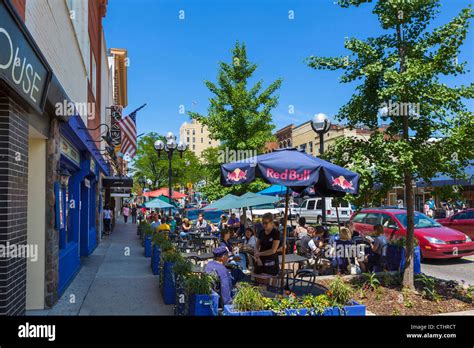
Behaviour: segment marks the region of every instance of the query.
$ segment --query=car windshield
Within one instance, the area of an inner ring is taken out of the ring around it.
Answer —
[[[420,228],[426,228],[441,227],[441,224],[421,213],[416,212],[415,215],[414,219],[415,225],[415,229]],[[407,215],[406,213],[402,213],[400,214],[396,214],[396,217],[405,228],[407,227]]]

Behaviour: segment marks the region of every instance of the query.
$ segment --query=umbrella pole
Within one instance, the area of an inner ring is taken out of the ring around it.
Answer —
[[[337,220],[339,233],[339,235],[341,230],[340,221],[338,207],[336,204],[336,210]]]
[[[286,190],[285,203],[284,221],[283,230],[283,237],[282,258],[282,262],[280,279],[281,285],[281,292],[283,295],[284,285],[284,279],[285,263],[286,249],[287,227],[288,210],[289,196],[289,190],[288,186]]]

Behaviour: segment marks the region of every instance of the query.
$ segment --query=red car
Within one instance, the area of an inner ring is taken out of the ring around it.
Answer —
[[[444,226],[455,229],[466,234],[472,239],[474,239],[474,208],[464,210],[457,213],[448,218],[437,219],[435,220]]]
[[[469,236],[456,230],[443,226],[434,220],[419,212],[415,212],[415,229],[414,233],[419,243],[423,258],[458,258],[470,255],[474,255],[474,243]],[[351,215],[351,221],[353,222],[354,230],[362,236],[372,234],[375,225],[380,224],[384,227],[384,232],[388,239],[393,238],[406,237],[406,228],[407,214],[405,209],[381,209],[373,208],[371,209],[364,209]]]

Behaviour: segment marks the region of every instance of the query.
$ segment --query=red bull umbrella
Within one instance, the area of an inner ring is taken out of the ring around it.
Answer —
[[[221,166],[221,185],[226,186],[248,183],[252,182],[258,177],[271,184],[286,186],[297,192],[301,192],[309,187],[314,189],[316,194],[326,197],[340,197],[346,194],[357,194],[359,185],[359,174],[350,171],[344,168],[305,153],[296,149],[280,149],[268,154],[261,155],[242,161],[225,164]]]
[[[250,183],[258,177],[262,178],[265,182],[275,185],[281,185],[287,187],[286,192],[283,237],[283,248],[286,248],[286,229],[287,225],[289,193],[290,189],[297,192],[301,192],[308,188],[313,189],[317,195],[324,197],[341,197],[348,193],[357,195],[359,184],[359,175],[346,169],[302,152],[296,149],[286,149],[276,150],[268,154],[261,155],[242,161],[221,165],[221,185],[228,186],[239,184]],[[282,270],[280,274],[281,288],[283,292],[285,257],[286,252],[282,252]]]

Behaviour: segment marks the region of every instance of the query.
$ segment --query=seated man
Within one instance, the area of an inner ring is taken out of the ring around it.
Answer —
[[[208,262],[205,268],[205,272],[208,274],[216,273],[220,280],[220,295],[224,304],[230,304],[232,299],[233,280],[230,272],[225,266],[227,262],[228,258],[228,252],[225,246],[220,246],[213,250],[214,260]]]

